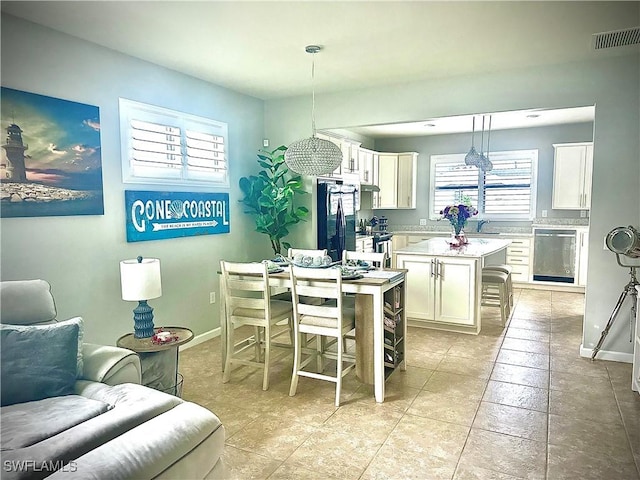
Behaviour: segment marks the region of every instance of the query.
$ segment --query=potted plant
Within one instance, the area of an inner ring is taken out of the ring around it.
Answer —
[[[245,205],[245,213],[255,215],[256,231],[268,235],[275,255],[282,254],[282,248],[289,249],[290,243],[281,241],[289,234],[289,227],[307,219],[309,211],[305,206],[296,206],[294,201],[297,194],[304,194],[302,176],[292,176],[284,160],[284,153],[288,148],[282,145],[270,152],[265,150],[259,150],[258,157],[258,163],[263,169],[256,176],[242,177],[238,183],[245,197],[239,201]]]

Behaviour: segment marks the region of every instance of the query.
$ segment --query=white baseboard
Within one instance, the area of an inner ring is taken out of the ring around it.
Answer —
[[[187,349],[198,345],[204,342],[212,339],[221,335],[221,331],[220,327],[214,329],[199,335],[195,336],[192,341],[191,341],[186,344],[179,347],[179,350],[182,351]]]
[[[596,356],[596,360],[606,360],[627,363],[633,363],[633,354],[631,353],[616,352],[614,351],[600,350]],[[580,347],[580,357],[591,358],[593,350],[592,348],[585,348],[582,344]]]
[[[513,284],[514,288],[528,289],[533,290],[537,290],[558,291],[574,293],[585,293],[585,286],[575,286],[570,284],[547,282],[515,282],[514,280]]]

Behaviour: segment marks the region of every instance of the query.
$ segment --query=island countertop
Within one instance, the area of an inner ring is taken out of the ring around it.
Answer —
[[[448,238],[433,238],[401,248],[393,252],[395,254],[403,254],[452,257],[481,258],[499,251],[507,247],[512,241],[505,239],[481,238],[468,238],[468,244],[462,247],[452,248],[447,242]]]

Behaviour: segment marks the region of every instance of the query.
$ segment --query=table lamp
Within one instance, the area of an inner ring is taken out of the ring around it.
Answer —
[[[148,305],[147,300],[162,296],[160,263],[159,259],[148,258],[144,259],[139,255],[137,259],[125,260],[120,262],[120,270],[122,299],[126,301],[139,301],[138,306],[133,310],[134,328],[134,338],[147,338],[154,335],[153,308]]]

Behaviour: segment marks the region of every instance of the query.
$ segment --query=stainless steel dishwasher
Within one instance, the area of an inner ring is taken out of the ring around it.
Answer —
[[[576,230],[568,229],[541,229],[535,228],[534,233],[533,276],[533,281],[569,283],[575,283],[576,242],[577,234]]]

